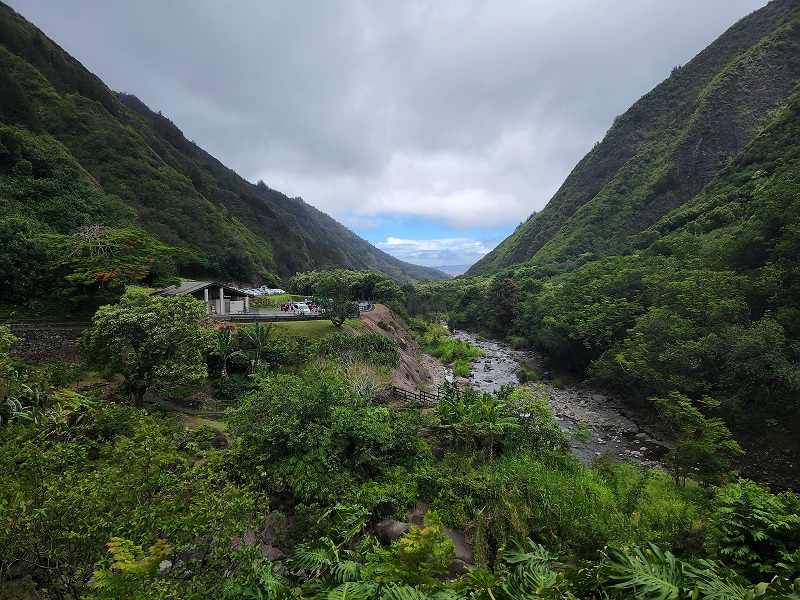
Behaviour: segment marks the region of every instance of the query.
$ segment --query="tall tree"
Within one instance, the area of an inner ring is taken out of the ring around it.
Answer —
[[[121,291],[125,285],[140,282],[149,276],[153,267],[175,255],[180,254],[180,250],[165,245],[144,231],[136,229],[117,229],[100,225],[82,227],[71,236],[55,235],[49,236],[61,255],[58,263],[67,265],[71,272],[65,278],[70,282],[87,290],[108,289],[115,287]]]
[[[350,282],[337,275],[336,272],[323,272],[321,277],[316,286],[316,293],[325,299],[328,303],[324,308],[331,321],[336,327],[340,327],[348,317],[358,311],[358,304],[352,299]]]
[[[199,384],[207,375],[204,355],[211,342],[212,330],[203,324],[207,314],[205,304],[188,296],[167,297],[151,296],[139,291],[125,293],[119,304],[102,306],[93,317],[93,327],[86,332],[80,341],[80,349],[90,365],[98,367],[107,375],[119,375],[123,377],[122,390],[133,396],[137,407],[142,408],[144,393],[150,388],[167,389]]]

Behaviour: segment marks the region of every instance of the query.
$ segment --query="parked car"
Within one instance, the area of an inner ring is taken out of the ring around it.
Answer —
[[[311,315],[312,311],[306,302],[294,303],[294,309],[293,311],[295,315]]]

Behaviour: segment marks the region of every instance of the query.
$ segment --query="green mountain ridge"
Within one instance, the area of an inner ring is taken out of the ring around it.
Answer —
[[[741,20],[686,65],[675,68],[670,76],[615,120],[604,139],[579,162],[545,208],[528,219],[513,234],[467,271],[466,276],[491,274],[513,265],[527,262],[542,265],[590,259],[627,252],[629,240],[693,198],[775,118],[800,81],[800,5],[791,0],[776,0]]]
[[[689,413],[724,419],[746,454],[728,457],[743,475],[796,491],[800,475],[797,415],[800,404],[800,37],[800,3],[776,0],[742,20],[616,119],[606,136],[576,167],[547,206],[466,273],[452,281],[419,284],[409,302],[413,313],[424,315],[447,314],[450,326],[473,329],[541,352],[553,370],[610,392],[675,432],[675,418],[689,418]],[[698,437],[687,437],[685,450],[697,449]],[[706,435],[712,430],[699,427],[693,435]]]
[[[251,184],[192,142],[167,118],[151,110],[132,95],[112,92],[104,83],[7,5],[0,3],[0,207],[7,222],[0,232],[20,229],[34,233],[71,233],[79,227],[94,224],[141,228],[165,243],[188,251],[180,274],[242,282],[258,282],[269,276],[287,277],[300,271],[330,267],[371,270],[402,283],[449,277],[440,271],[407,263],[382,252],[322,212],[298,198],[290,198],[263,183]],[[3,266],[5,272],[23,272],[26,265],[16,264],[12,256]]]

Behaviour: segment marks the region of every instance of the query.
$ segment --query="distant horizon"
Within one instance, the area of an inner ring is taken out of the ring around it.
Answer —
[[[463,274],[473,265],[471,264],[468,265],[451,265],[437,266],[431,267],[454,277]]]

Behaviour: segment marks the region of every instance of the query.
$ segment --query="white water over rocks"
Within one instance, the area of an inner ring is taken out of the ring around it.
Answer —
[[[668,444],[645,431],[624,415],[621,403],[612,396],[582,387],[568,385],[561,389],[556,389],[546,381],[550,407],[564,430],[572,430],[582,421],[589,428],[589,441],[585,443],[577,442],[573,445],[573,451],[586,463],[604,454],[652,468],[663,468],[660,460],[668,449]],[[542,356],[530,351],[513,349],[508,344],[494,340],[487,340],[467,331],[454,331],[453,336],[479,348],[486,354],[473,363],[471,376],[467,378],[457,378],[456,384],[474,389],[479,392],[495,392],[504,384],[518,385],[517,372],[522,367],[542,373]],[[430,369],[438,385],[444,380],[453,381],[452,369]]]

